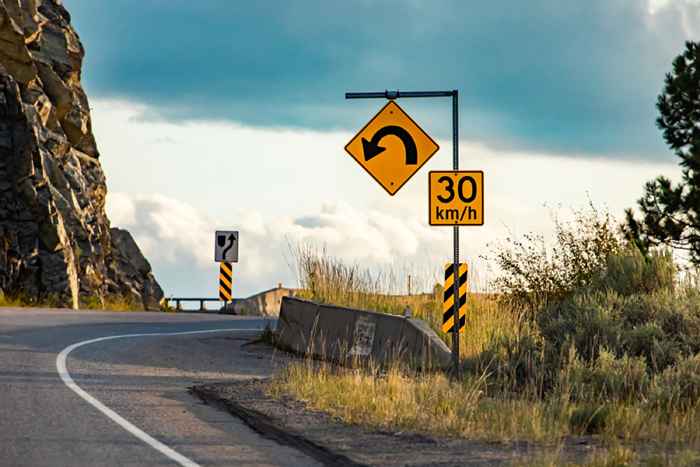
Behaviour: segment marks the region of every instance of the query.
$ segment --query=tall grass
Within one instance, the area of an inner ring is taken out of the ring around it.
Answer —
[[[143,304],[130,298],[119,296],[110,296],[103,299],[97,296],[84,296],[80,298],[80,309],[93,310],[120,311],[138,311],[144,309]],[[66,303],[56,295],[51,295],[38,299],[20,293],[12,295],[5,294],[0,291],[0,307],[5,307],[26,308],[31,307],[54,308],[66,307]]]
[[[324,250],[320,250],[310,245],[302,244],[290,248],[295,263],[300,284],[302,297],[324,303],[394,314],[403,314],[408,305],[415,314],[431,318],[435,313],[436,298],[439,291],[433,287],[429,293],[406,294],[403,284],[399,284],[399,279],[405,279],[392,271],[374,271],[356,264],[348,264],[337,258],[331,256]],[[426,285],[422,278],[413,274],[414,290],[426,289]]]
[[[612,446],[594,449],[592,453],[580,462],[575,462],[568,458],[561,449],[537,455],[533,458],[524,460],[520,459],[510,464],[514,467],[628,467],[632,466],[659,467],[671,466],[676,467],[686,467],[697,466],[700,461],[700,457],[697,452],[685,449],[677,450],[671,450],[661,453],[643,456],[637,451],[629,447],[624,446],[615,442]]]
[[[105,298],[101,298],[97,296],[93,296],[81,297],[80,304],[80,309],[91,310],[116,311],[122,312],[133,311],[144,311],[144,304],[130,297],[118,295],[114,296],[109,296]]]
[[[442,436],[505,440],[516,439],[546,440],[563,435],[566,431],[566,424],[559,412],[565,408],[547,401],[535,403],[517,400],[495,400],[484,397],[485,375],[469,377],[457,383],[441,373],[410,373],[397,366],[381,373],[375,369],[357,370],[308,361],[287,366],[267,388],[272,396],[289,395],[307,403],[309,407],[324,411],[347,422],[383,430],[416,432]]]
[[[697,273],[680,274],[671,252],[660,250],[644,255],[619,236],[614,218],[591,207],[566,222],[555,219],[554,243],[548,244],[538,235],[506,239],[489,255],[501,272],[496,281],[499,294],[470,294],[465,335],[461,340],[465,380],[452,382],[442,375],[409,373],[397,367],[386,373],[325,367],[312,369],[306,362],[289,367],[273,383],[272,392],[290,394],[350,422],[388,429],[420,431],[435,434],[458,433],[462,436],[497,440],[528,439],[558,443],[567,435],[598,434],[608,444],[645,441],[651,446],[683,443],[686,449],[700,449],[700,336],[700,292]],[[428,321],[440,336],[450,341],[440,330],[442,288],[438,285],[429,293],[410,297],[390,295],[392,276],[376,274],[303,247],[295,252],[305,297],[326,303],[399,314],[409,305],[414,315]],[[624,459],[629,453],[621,447],[591,461],[592,465],[607,465],[608,460]]]
[[[301,288],[298,296],[321,303],[398,315],[402,315],[409,309],[412,316],[424,320],[445,342],[450,342],[451,337],[442,331],[442,306],[443,286],[439,282],[430,286],[430,279],[416,274],[412,274],[414,290],[430,290],[430,292],[421,292],[410,295],[397,293],[403,288],[405,278],[391,272],[377,272],[357,264],[348,264],[324,251],[309,245],[298,245],[291,248]],[[469,294],[467,306],[468,310],[466,326],[469,330],[469,339],[460,339],[460,352],[465,358],[482,352],[492,339],[512,334],[517,317],[506,310],[493,294]]]
[[[9,294],[3,293],[0,289],[0,307],[12,307],[19,308],[32,307],[55,308],[65,306],[65,300],[62,300],[57,294],[51,294],[38,299],[36,297],[32,297],[24,293]]]

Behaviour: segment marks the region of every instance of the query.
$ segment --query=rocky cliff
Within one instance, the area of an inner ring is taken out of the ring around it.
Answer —
[[[107,190],[96,143],[92,132],[88,100],[81,86],[81,66],[85,50],[70,23],[70,16],[59,0],[0,0],[0,293],[19,295],[38,302],[51,302],[75,308],[82,302],[118,298],[142,303],[147,308],[156,308],[163,294],[152,273],[151,268],[128,232],[111,228],[104,209]]]

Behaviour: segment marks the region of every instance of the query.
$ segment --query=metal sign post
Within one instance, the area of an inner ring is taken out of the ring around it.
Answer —
[[[400,98],[425,98],[448,97],[452,97],[453,143],[453,170],[458,171],[459,167],[458,136],[458,89],[448,91],[424,91],[410,92],[400,91],[368,92],[349,92],[345,94],[346,99],[354,99],[381,98],[390,100],[394,100]],[[452,355],[454,376],[458,378],[462,375],[459,360],[459,326],[455,325],[452,331]],[[459,224],[453,227],[453,250],[454,254],[453,263],[454,271],[459,271]],[[453,285],[455,297],[453,315],[456,321],[459,319],[459,281],[455,280]]]
[[[459,352],[460,348],[459,341],[460,326],[458,325],[459,319],[459,280],[455,280],[453,286],[454,299],[453,316],[455,323],[452,334],[453,338],[452,355],[454,372],[455,378],[461,378],[461,369],[459,359]],[[453,130],[453,170],[459,170],[458,121],[458,91],[453,89],[452,98]],[[459,224],[453,227],[453,269],[456,273],[459,269],[460,258],[459,257]]]

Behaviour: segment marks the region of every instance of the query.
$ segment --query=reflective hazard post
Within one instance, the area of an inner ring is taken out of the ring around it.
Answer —
[[[233,280],[232,275],[232,268],[231,263],[225,262],[220,262],[219,285],[219,297],[221,301],[228,302],[232,301],[232,284]]]
[[[224,308],[232,299],[233,294],[232,292],[233,274],[232,263],[238,262],[238,255],[239,231],[223,231],[217,230],[215,234],[214,249],[216,262],[220,263],[219,280],[219,299],[224,302]]]

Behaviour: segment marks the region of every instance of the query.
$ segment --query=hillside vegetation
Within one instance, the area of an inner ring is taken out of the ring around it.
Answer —
[[[502,441],[529,440],[550,444],[553,454],[536,465],[557,465],[563,461],[555,455],[563,451],[570,436],[592,435],[610,449],[596,453],[598,465],[628,465],[661,459],[657,465],[666,465],[672,457],[676,465],[698,461],[700,410],[700,291],[695,273],[681,270],[669,251],[659,250],[644,254],[621,238],[613,218],[592,208],[577,213],[571,222],[555,221],[555,239],[549,245],[538,235],[506,240],[493,249],[491,259],[501,271],[494,284],[501,293],[471,297],[461,353],[464,371],[463,380],[455,381],[442,374],[416,374],[397,365],[387,371],[376,368],[347,369],[307,362],[289,367],[272,382],[271,393],[292,395],[314,408],[324,410],[347,421],[377,428]],[[400,298],[380,293],[382,281],[368,272],[304,249],[298,257],[307,297],[320,301],[398,314],[408,305],[439,332],[440,293]],[[646,449],[637,452],[642,440]]]

